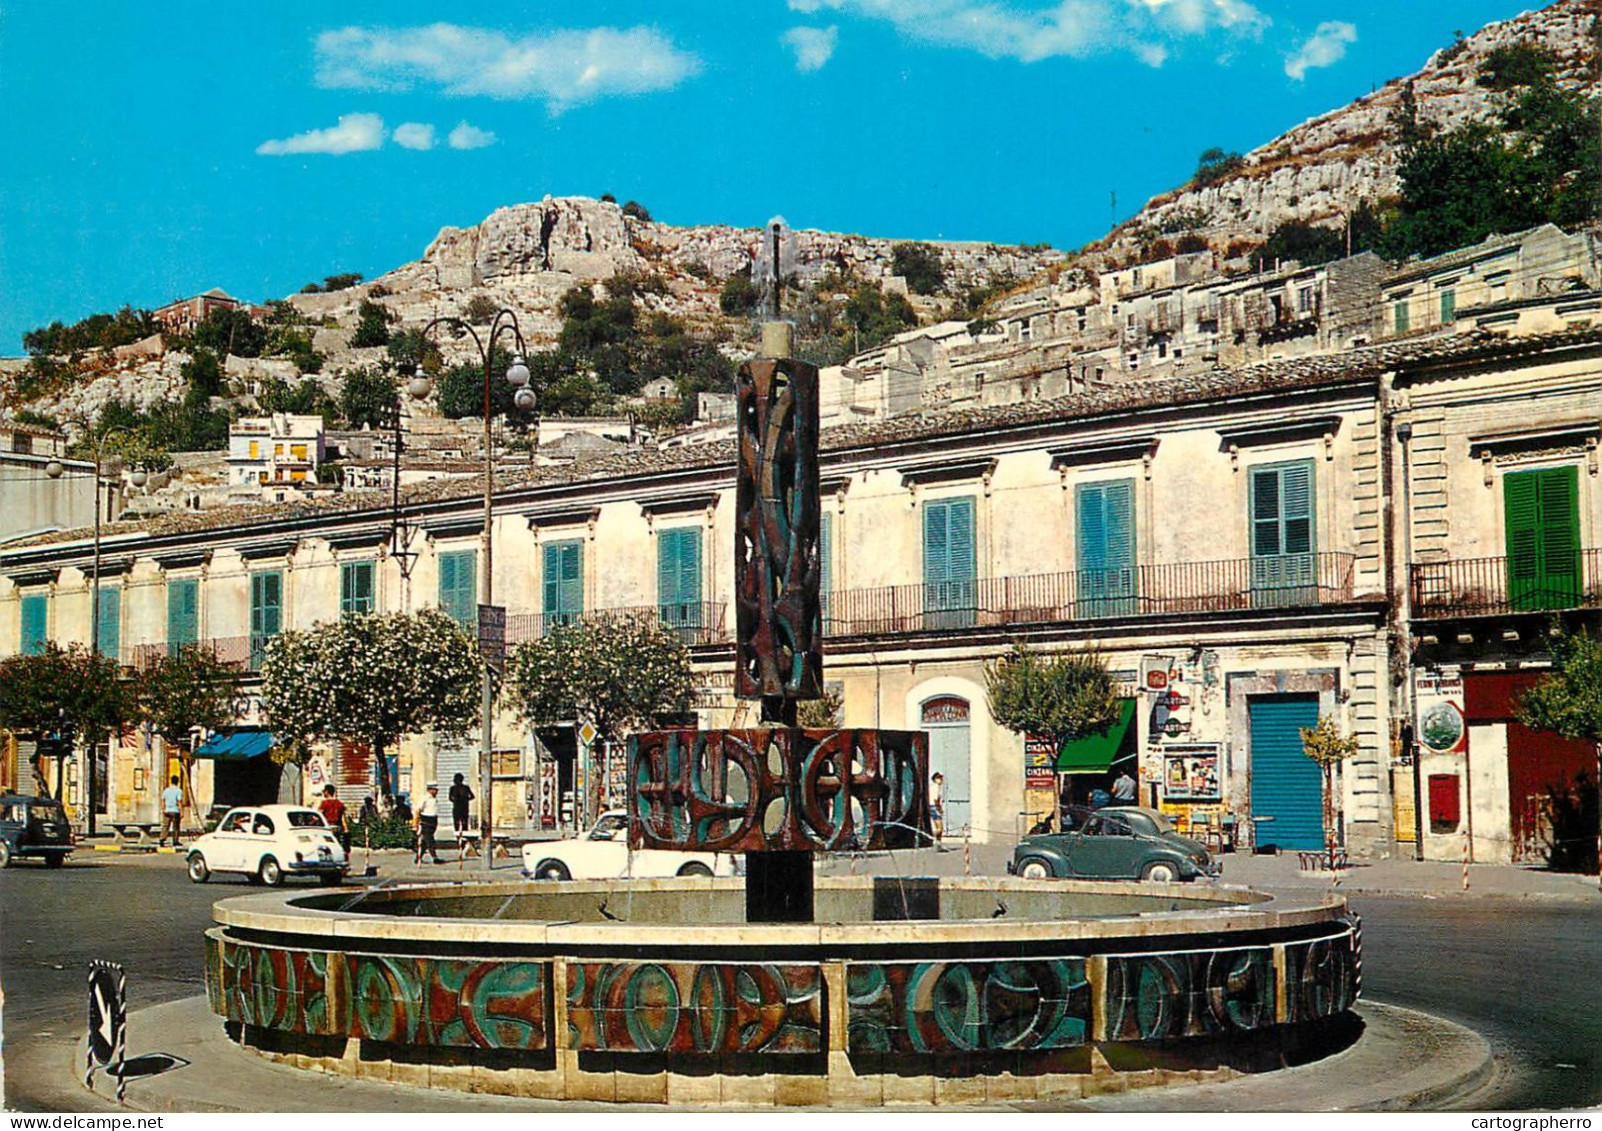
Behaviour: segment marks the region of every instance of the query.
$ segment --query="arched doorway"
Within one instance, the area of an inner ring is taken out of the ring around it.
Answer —
[[[920,723],[929,735],[930,774],[938,772],[943,775],[945,806],[945,832],[947,836],[958,835],[971,824],[970,743],[970,705],[967,699],[953,695],[939,695],[926,700],[920,705]]]

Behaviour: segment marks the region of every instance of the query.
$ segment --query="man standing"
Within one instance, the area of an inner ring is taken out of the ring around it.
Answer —
[[[1135,780],[1126,769],[1120,772],[1113,784],[1111,794],[1113,802],[1120,805],[1131,805],[1136,801],[1137,784]]]
[[[438,855],[435,840],[439,817],[438,810],[438,784],[429,781],[425,798],[418,808],[415,819],[418,832],[418,839],[415,861],[420,864],[425,853],[437,864],[442,863]]]
[[[348,853],[350,846],[350,834],[346,806],[337,796],[335,786],[331,783],[325,786],[323,799],[318,802],[317,807],[329,827],[334,830],[343,847]]]
[[[465,842],[468,834],[470,804],[475,798],[475,794],[465,782],[464,773],[457,772],[448,795],[452,810],[454,832],[459,846]]]
[[[944,814],[943,810],[944,796],[943,775],[936,771],[931,777],[929,793],[929,814],[931,826],[937,849],[941,847],[944,829]]]
[[[171,777],[169,786],[162,791],[163,819],[162,831],[159,844],[165,846],[169,830],[173,840],[174,847],[181,847],[179,838],[180,822],[183,796],[179,777],[175,775]]]

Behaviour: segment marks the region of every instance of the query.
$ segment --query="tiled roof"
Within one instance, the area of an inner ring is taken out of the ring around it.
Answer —
[[[1489,235],[1480,243],[1446,252],[1434,257],[1402,264],[1393,274],[1389,283],[1393,284],[1472,262],[1494,251],[1518,246],[1538,231],[1550,229],[1560,235],[1562,231],[1549,223],[1518,232],[1504,235],[1495,234]]]
[[[894,444],[1103,417],[1139,410],[1210,402],[1228,398],[1343,384],[1376,378],[1382,373],[1445,361],[1488,360],[1534,354],[1556,348],[1602,342],[1602,327],[1515,338],[1480,333],[1381,344],[1339,354],[1308,357],[1178,377],[1129,382],[1048,400],[926,414],[914,414],[828,428],[820,435],[823,456]],[[658,450],[641,449],[578,463],[497,470],[496,493],[718,468],[733,470],[736,444],[732,440]],[[158,537],[212,530],[240,530],[253,525],[384,512],[391,503],[387,490],[347,492],[324,500],[182,512],[143,523],[117,523],[102,528],[102,539],[139,532]],[[478,482],[457,478],[414,484],[402,489],[402,504],[409,507],[481,497]],[[8,545],[1,553],[86,538],[87,530],[54,532]]]

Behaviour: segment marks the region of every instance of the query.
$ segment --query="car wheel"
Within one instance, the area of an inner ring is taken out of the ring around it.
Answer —
[[[268,856],[261,861],[258,872],[259,879],[262,884],[269,887],[276,887],[282,882],[283,874],[280,866],[274,857]]]
[[[1141,874],[1142,880],[1149,882],[1170,883],[1176,881],[1177,875],[1175,867],[1170,863],[1158,861],[1147,864]]]
[[[45,856],[45,863],[47,868],[59,868],[64,864],[66,857],[66,853],[54,852]]]
[[[1026,879],[1040,879],[1051,878],[1053,873],[1048,863],[1040,858],[1028,858],[1019,865],[1018,872],[1019,876]]]
[[[571,879],[571,874],[567,866],[561,860],[548,859],[541,862],[535,869],[536,876],[543,880],[566,881]]]
[[[209,868],[202,854],[193,852],[188,859],[188,874],[191,881],[198,884],[207,882],[210,875]]]
[[[698,861],[693,861],[685,864],[678,869],[677,875],[683,877],[689,876],[700,877],[711,877],[714,872],[705,864]]]
[[[0,839],[0,868],[9,867],[12,855],[12,851],[10,843],[6,840]]]

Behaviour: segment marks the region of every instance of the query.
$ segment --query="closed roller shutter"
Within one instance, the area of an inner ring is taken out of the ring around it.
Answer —
[[[1304,754],[1300,730],[1318,725],[1318,703],[1316,695],[1289,695],[1252,698],[1249,703],[1252,817],[1273,819],[1258,824],[1258,843],[1275,844],[1284,849],[1310,851],[1324,848],[1321,774],[1318,765]]]

